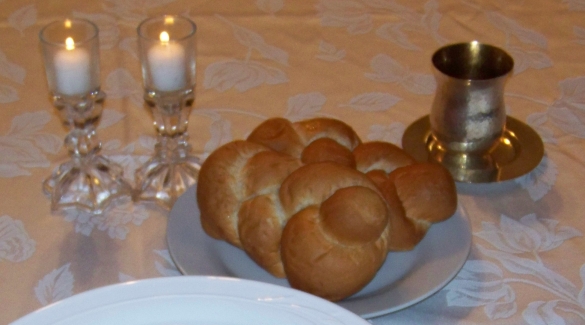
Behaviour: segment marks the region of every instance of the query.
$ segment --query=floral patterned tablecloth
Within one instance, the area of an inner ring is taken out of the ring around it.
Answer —
[[[508,113],[534,128],[545,142],[545,157],[532,173],[504,183],[459,187],[459,201],[470,217],[474,242],[467,263],[451,283],[431,297],[405,310],[370,320],[374,324],[585,324],[585,166],[585,0],[313,0],[305,1],[279,0],[213,1],[185,0],[52,0],[4,1],[0,1],[0,282],[0,324],[6,324],[41,307],[89,289],[134,279],[180,275],[170,258],[164,238],[168,212],[134,202],[116,206],[99,216],[83,213],[51,214],[41,187],[42,180],[67,157],[62,143],[65,133],[50,102],[39,48],[38,31],[50,21],[67,17],[87,18],[100,26],[102,88],[108,95],[98,133],[103,143],[103,154],[122,165],[129,182],[133,182],[133,171],[152,154],[155,137],[152,120],[144,106],[136,41],[136,27],[145,17],[166,13],[183,14],[198,23],[197,95],[189,126],[192,147],[203,160],[216,147],[232,140],[244,138],[261,121],[278,115],[293,120],[322,116],[338,118],[353,126],[364,141],[381,140],[399,144],[406,126],[428,113],[436,86],[429,59],[435,50],[448,43],[476,40],[504,48],[515,58],[515,72],[506,87],[505,99]]]

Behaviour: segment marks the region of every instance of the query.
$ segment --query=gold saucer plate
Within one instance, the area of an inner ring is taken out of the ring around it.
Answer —
[[[528,173],[538,166],[544,155],[544,145],[539,135],[528,125],[514,118],[507,116],[505,131],[498,144],[489,154],[489,158],[493,163],[493,167],[488,170],[469,169],[463,164],[454,164],[443,161],[443,165],[449,170],[457,182],[472,183],[487,183],[505,181],[519,177]],[[406,130],[402,139],[402,148],[417,160],[423,162],[436,160],[434,159],[438,146],[430,130],[430,120],[428,115],[411,124]]]

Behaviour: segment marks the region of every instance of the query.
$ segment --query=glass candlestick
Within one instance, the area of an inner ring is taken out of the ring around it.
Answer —
[[[187,131],[190,111],[195,99],[196,45],[196,25],[186,17],[166,15],[147,19],[140,24],[137,30],[140,56],[145,93],[144,98],[152,113],[157,137],[154,155],[136,173],[136,183],[135,200],[154,202],[165,208],[170,209],[178,197],[197,181],[200,167],[200,160],[191,153]]]
[[[44,60],[47,79],[52,101],[62,123],[70,131],[63,142],[71,159],[57,167],[43,183],[43,191],[51,200],[51,211],[72,208],[78,208],[97,214],[101,213],[115,199],[131,196],[132,190],[130,185],[123,179],[122,168],[99,154],[101,144],[95,132],[102,113],[102,105],[105,95],[100,89],[98,28],[93,23],[80,19],[69,19],[51,23],[42,29],[39,36]]]

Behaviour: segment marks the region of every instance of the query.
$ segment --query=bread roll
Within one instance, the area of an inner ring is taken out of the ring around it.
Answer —
[[[306,163],[324,161],[335,161],[335,156],[343,156],[342,160],[354,160],[351,153],[361,142],[359,138],[352,128],[346,124],[338,120],[327,118],[317,118],[293,123],[283,118],[271,118],[262,123],[253,130],[248,137],[247,141],[261,144],[270,148],[275,151],[283,153],[300,159],[302,157]],[[318,141],[322,139],[326,141]]]
[[[303,151],[301,157],[301,161],[305,164],[330,161],[328,162],[334,162],[355,169],[356,163],[353,153],[347,148],[341,145],[337,142],[329,138],[320,138],[310,143]]]
[[[216,239],[222,239],[236,246],[241,247],[240,239],[237,230],[237,217],[243,194],[241,189],[242,175],[242,168],[248,163],[248,159],[261,152],[266,152],[271,150],[264,146],[245,141],[234,141],[223,146],[214,151],[202,164],[198,178],[197,200],[201,214],[202,227],[207,234]]]
[[[403,150],[395,145],[390,143],[378,141],[374,141],[372,142],[362,143],[355,148],[353,152],[356,163],[356,168],[363,173],[367,174],[378,184],[380,184],[386,180],[388,174],[397,168],[409,165],[414,163],[417,161]]]
[[[389,174],[389,182],[393,183],[397,194],[404,208],[407,218],[421,222],[433,223],[443,221],[455,213],[457,205],[457,200],[455,183],[449,171],[441,165],[434,163],[417,163],[399,168]]]
[[[325,162],[305,165],[290,175],[281,186],[280,195],[285,212],[293,215],[284,228],[281,241],[281,251],[285,272],[291,286],[317,295],[333,301],[342,299],[357,292],[371,280],[383,263],[387,254],[387,244],[388,210],[387,205],[375,184],[363,174],[353,169],[335,163]]]
[[[247,141],[263,145],[270,148],[275,151],[280,152],[295,157],[300,158],[302,152],[306,145],[306,141],[300,137],[289,120],[282,118],[273,118],[267,120],[256,127],[250,134],[247,139]]]
[[[323,138],[328,138],[333,140],[352,151],[361,143],[361,139],[350,126],[343,122],[335,119],[327,118],[316,118],[293,123],[293,127],[304,142],[305,146],[318,139]]]
[[[283,180],[301,165],[299,160],[289,156],[272,151],[264,146],[244,141],[234,141],[223,146],[214,151],[205,161],[202,165],[198,180],[198,203],[202,215],[201,220],[204,230],[214,238],[222,238],[239,247],[239,240],[236,230],[238,209],[243,201],[260,194],[267,194],[271,191],[277,192]]]
[[[455,184],[447,169],[440,165],[428,163],[417,163],[414,158],[398,147],[392,144],[384,142],[367,142],[359,145],[353,152],[356,162],[356,168],[370,177],[380,189],[390,208],[390,234],[387,248],[391,251],[400,251],[411,250],[422,240],[432,223],[444,220],[454,214],[457,202]]]
[[[202,227],[211,237],[223,240],[244,250],[256,263],[276,277],[286,277],[292,287],[335,301],[345,298],[357,292],[370,282],[384,262],[389,251],[410,250],[422,240],[432,223],[444,220],[454,213],[457,202],[454,182],[448,171],[438,164],[418,163],[404,151],[396,146],[385,142],[362,142],[352,128],[339,120],[319,118],[294,123],[282,118],[274,118],[261,123],[245,141],[233,141],[215,150],[202,165],[198,181],[197,200],[200,209]]]

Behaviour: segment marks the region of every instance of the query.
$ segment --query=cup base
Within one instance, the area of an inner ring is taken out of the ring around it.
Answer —
[[[199,175],[200,165],[200,160],[196,157],[189,154],[188,150],[179,155],[169,155],[171,156],[157,154],[148,160],[136,173],[136,181],[137,185],[134,195],[134,201],[141,201],[152,202],[165,209],[170,210],[179,196],[185,192],[188,188],[196,183]]]
[[[43,191],[51,200],[51,211],[55,212],[61,210],[72,209],[80,209],[95,214],[100,214],[115,200],[124,198],[131,199],[132,188],[122,177],[123,172],[121,167],[100,155],[92,155],[83,157],[74,157],[73,159],[62,164],[43,182]]]
[[[418,161],[431,162],[439,162],[450,171],[456,182],[473,183],[488,183],[509,180],[523,175],[534,169],[540,162],[544,154],[544,145],[538,134],[529,126],[511,117],[507,116],[505,130],[497,145],[489,152],[482,156],[448,151],[441,147],[431,134],[429,116],[425,116],[412,124],[406,129],[402,141],[402,148]]]
[[[450,172],[456,181],[463,182],[472,182],[476,183],[483,182],[490,182],[490,180],[497,178],[498,169],[492,155],[488,154],[483,155],[471,154],[463,152],[451,152],[442,147],[438,141],[434,137],[430,136],[427,141],[427,146],[429,153],[428,160],[439,163],[446,167]]]

